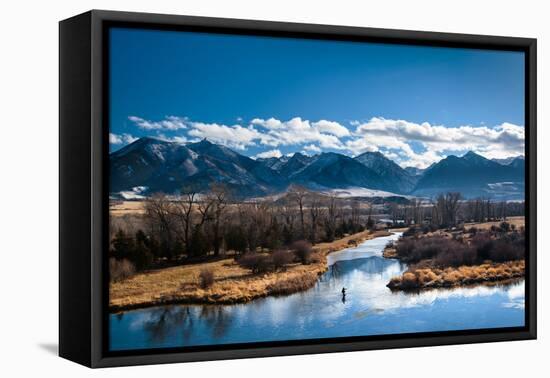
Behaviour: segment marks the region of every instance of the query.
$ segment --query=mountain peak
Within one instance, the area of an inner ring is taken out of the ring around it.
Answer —
[[[492,161],[472,151],[469,151],[460,158],[469,162],[474,163],[485,165],[491,165],[495,163]]]
[[[500,164],[505,166],[515,164],[523,163],[525,159],[526,158],[522,155],[519,155],[515,156],[511,156],[504,158],[493,158],[492,161],[493,161]]]
[[[215,144],[211,142],[205,137],[200,141],[195,143],[195,145],[202,146],[210,146]]]
[[[393,192],[406,193],[413,189],[416,179],[410,174],[392,160],[388,158],[382,153],[379,151],[368,151],[355,157],[354,160],[365,166],[384,178],[393,177],[389,182],[388,189]]]
[[[522,198],[522,180],[524,180],[523,166],[507,166],[488,159],[474,152],[470,151],[460,157],[450,155],[437,163],[425,172],[417,184],[413,194],[423,196],[434,196],[447,191],[459,191],[465,198],[488,197],[503,199]],[[516,189],[512,191],[498,188],[501,183],[514,183]]]
[[[370,156],[385,157],[380,151],[367,151],[363,153],[357,156],[357,157],[364,156]]]
[[[296,152],[287,160],[290,161],[298,161],[302,162],[305,161],[309,159],[307,155],[303,154],[300,152]]]
[[[137,144],[145,144],[155,142],[167,142],[165,140],[151,136],[144,136],[142,137],[141,137],[132,143],[132,144],[136,143]]]
[[[111,154],[113,156],[120,156],[142,149],[147,148],[153,144],[170,143],[163,140],[148,136],[143,136],[129,144],[119,149]]]
[[[215,148],[220,150],[223,146],[210,142],[207,138],[204,138],[200,141],[188,144],[188,148],[189,147],[193,149],[208,150]]]
[[[461,157],[466,158],[483,158],[482,156],[470,150],[465,154]]]

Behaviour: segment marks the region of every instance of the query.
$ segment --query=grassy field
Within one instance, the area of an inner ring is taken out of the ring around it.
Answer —
[[[475,227],[479,229],[483,229],[485,230],[489,229],[493,226],[499,226],[502,221],[495,221],[495,222],[473,223],[465,223],[464,227],[468,228],[471,227]],[[520,227],[525,226],[525,217],[523,216],[515,216],[513,217],[508,217],[506,218],[506,222],[512,225],[512,224],[519,228]]]
[[[455,267],[446,267],[436,266],[431,260],[422,260],[420,263],[414,264],[405,272],[400,276],[392,278],[387,286],[393,290],[416,290],[440,287],[448,287],[465,286],[477,284],[489,284],[501,282],[506,282],[518,279],[525,276],[525,260],[506,261],[497,263],[488,261],[478,265],[466,265]],[[467,229],[474,227],[480,230],[488,230],[493,226],[499,226],[501,222],[487,222],[483,223],[469,223],[464,226]],[[524,217],[509,217],[506,222],[514,225],[519,228],[526,225]],[[394,248],[388,247],[383,251],[383,256],[387,258],[399,258]],[[439,230],[420,237],[443,236],[451,237],[450,233]]]
[[[109,206],[109,211],[110,215],[114,217],[118,217],[126,215],[139,215],[145,213],[145,201],[117,201],[115,202],[111,202]]]
[[[296,263],[289,266],[286,271],[266,274],[251,274],[249,270],[241,267],[231,258],[205,263],[185,265],[140,273],[121,281],[110,283],[110,312],[116,312],[131,309],[165,304],[182,303],[241,303],[265,296],[289,294],[310,288],[316,283],[318,276],[327,270],[326,257],[328,253],[350,247],[372,238],[390,235],[385,231],[365,231],[328,243],[320,243],[313,248],[321,257],[319,262],[304,265]],[[199,273],[205,269],[210,269],[214,274],[214,282],[211,287],[204,289],[200,286]]]
[[[501,263],[485,263],[480,265],[470,266],[461,266],[456,268],[450,267],[444,269],[428,268],[410,269],[401,276],[392,278],[388,284],[388,287],[393,290],[413,290],[434,288],[441,287],[448,287],[465,286],[483,283],[505,282],[523,277],[525,273],[525,260],[520,260]]]

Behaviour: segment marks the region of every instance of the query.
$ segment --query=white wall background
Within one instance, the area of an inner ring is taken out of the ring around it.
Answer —
[[[550,185],[547,169],[550,157],[547,104],[550,85],[546,69],[550,63],[550,28],[544,0],[496,1],[464,0],[451,2],[438,0],[335,1],[275,0],[252,1],[240,0],[158,0],[32,1],[2,1],[0,29],[0,178],[0,304],[0,374],[4,377],[51,375],[72,377],[89,376],[127,376],[140,377],[184,375],[188,377],[278,377],[289,376],[332,377],[344,375],[425,377],[439,375],[447,378],[473,376],[539,376],[549,369],[550,332],[546,317],[549,303],[542,298],[548,293],[548,280],[544,275],[550,268],[546,254],[549,244],[543,237],[550,224],[548,218],[539,217],[539,341],[533,341],[335,354],[111,369],[92,371],[55,356],[57,343],[58,151],[58,21],[93,8],[165,13],[406,29],[534,37],[538,38],[539,210],[540,215],[550,210],[548,200],[542,197]]]

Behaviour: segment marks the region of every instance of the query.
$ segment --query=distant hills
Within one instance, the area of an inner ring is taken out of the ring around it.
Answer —
[[[423,171],[419,169],[413,170],[404,169],[391,160],[387,158],[380,152],[366,152],[354,158],[360,163],[373,170],[382,177],[386,178],[387,184],[384,189],[396,193],[409,193],[414,189],[419,177]]]
[[[524,185],[525,175],[524,162],[523,158],[518,158],[509,164],[505,165],[492,161],[470,151],[461,157],[450,156],[433,165],[424,172],[415,186],[413,193],[420,196],[433,196],[441,192],[454,191],[461,192],[466,198],[483,197],[499,199],[524,199]]]
[[[111,192],[129,191],[138,186],[146,187],[148,193],[160,192],[169,193],[179,193],[184,186],[193,187],[200,191],[207,189],[212,182],[222,182],[244,197],[268,194],[275,191],[282,190],[286,187],[279,174],[261,162],[239,154],[226,147],[217,145],[204,140],[200,142],[185,145],[174,142],[170,142],[148,137],[144,137],[110,155],[111,179]]]
[[[524,164],[524,156],[514,156],[516,157],[511,157],[500,159],[490,159],[493,161],[498,163],[502,165],[519,164],[519,163]]]
[[[244,198],[269,195],[284,192],[291,184],[302,185],[312,190],[342,192],[341,189],[353,189],[349,193],[383,193],[430,197],[446,191],[461,191],[465,197],[483,197],[499,199],[524,199],[524,158],[520,157],[505,161],[491,161],[470,151],[462,157],[450,156],[424,170],[409,168],[404,169],[378,152],[367,152],[354,158],[331,152],[310,156],[299,153],[278,158],[252,159],[223,146],[204,140],[197,143],[182,144],[148,137],[144,137],[110,154],[111,195],[124,197],[124,193],[135,193],[138,187],[141,194],[147,195],[156,192],[179,193],[184,186],[191,186],[200,191],[206,190],[212,182],[223,182],[237,195]]]

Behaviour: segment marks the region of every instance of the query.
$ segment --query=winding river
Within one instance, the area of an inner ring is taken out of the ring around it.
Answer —
[[[115,350],[173,347],[335,337],[389,334],[520,326],[524,326],[524,281],[506,286],[481,286],[451,289],[437,289],[414,293],[392,292],[385,286],[390,278],[404,271],[406,266],[395,260],[382,258],[382,251],[387,243],[398,238],[401,234],[395,233],[390,236],[369,240],[356,247],[333,253],[328,256],[329,270],[321,276],[316,286],[306,291],[287,296],[262,298],[245,304],[229,305],[182,305],[162,306],[110,315],[110,349]],[[344,299],[341,292],[344,286],[347,292]]]

